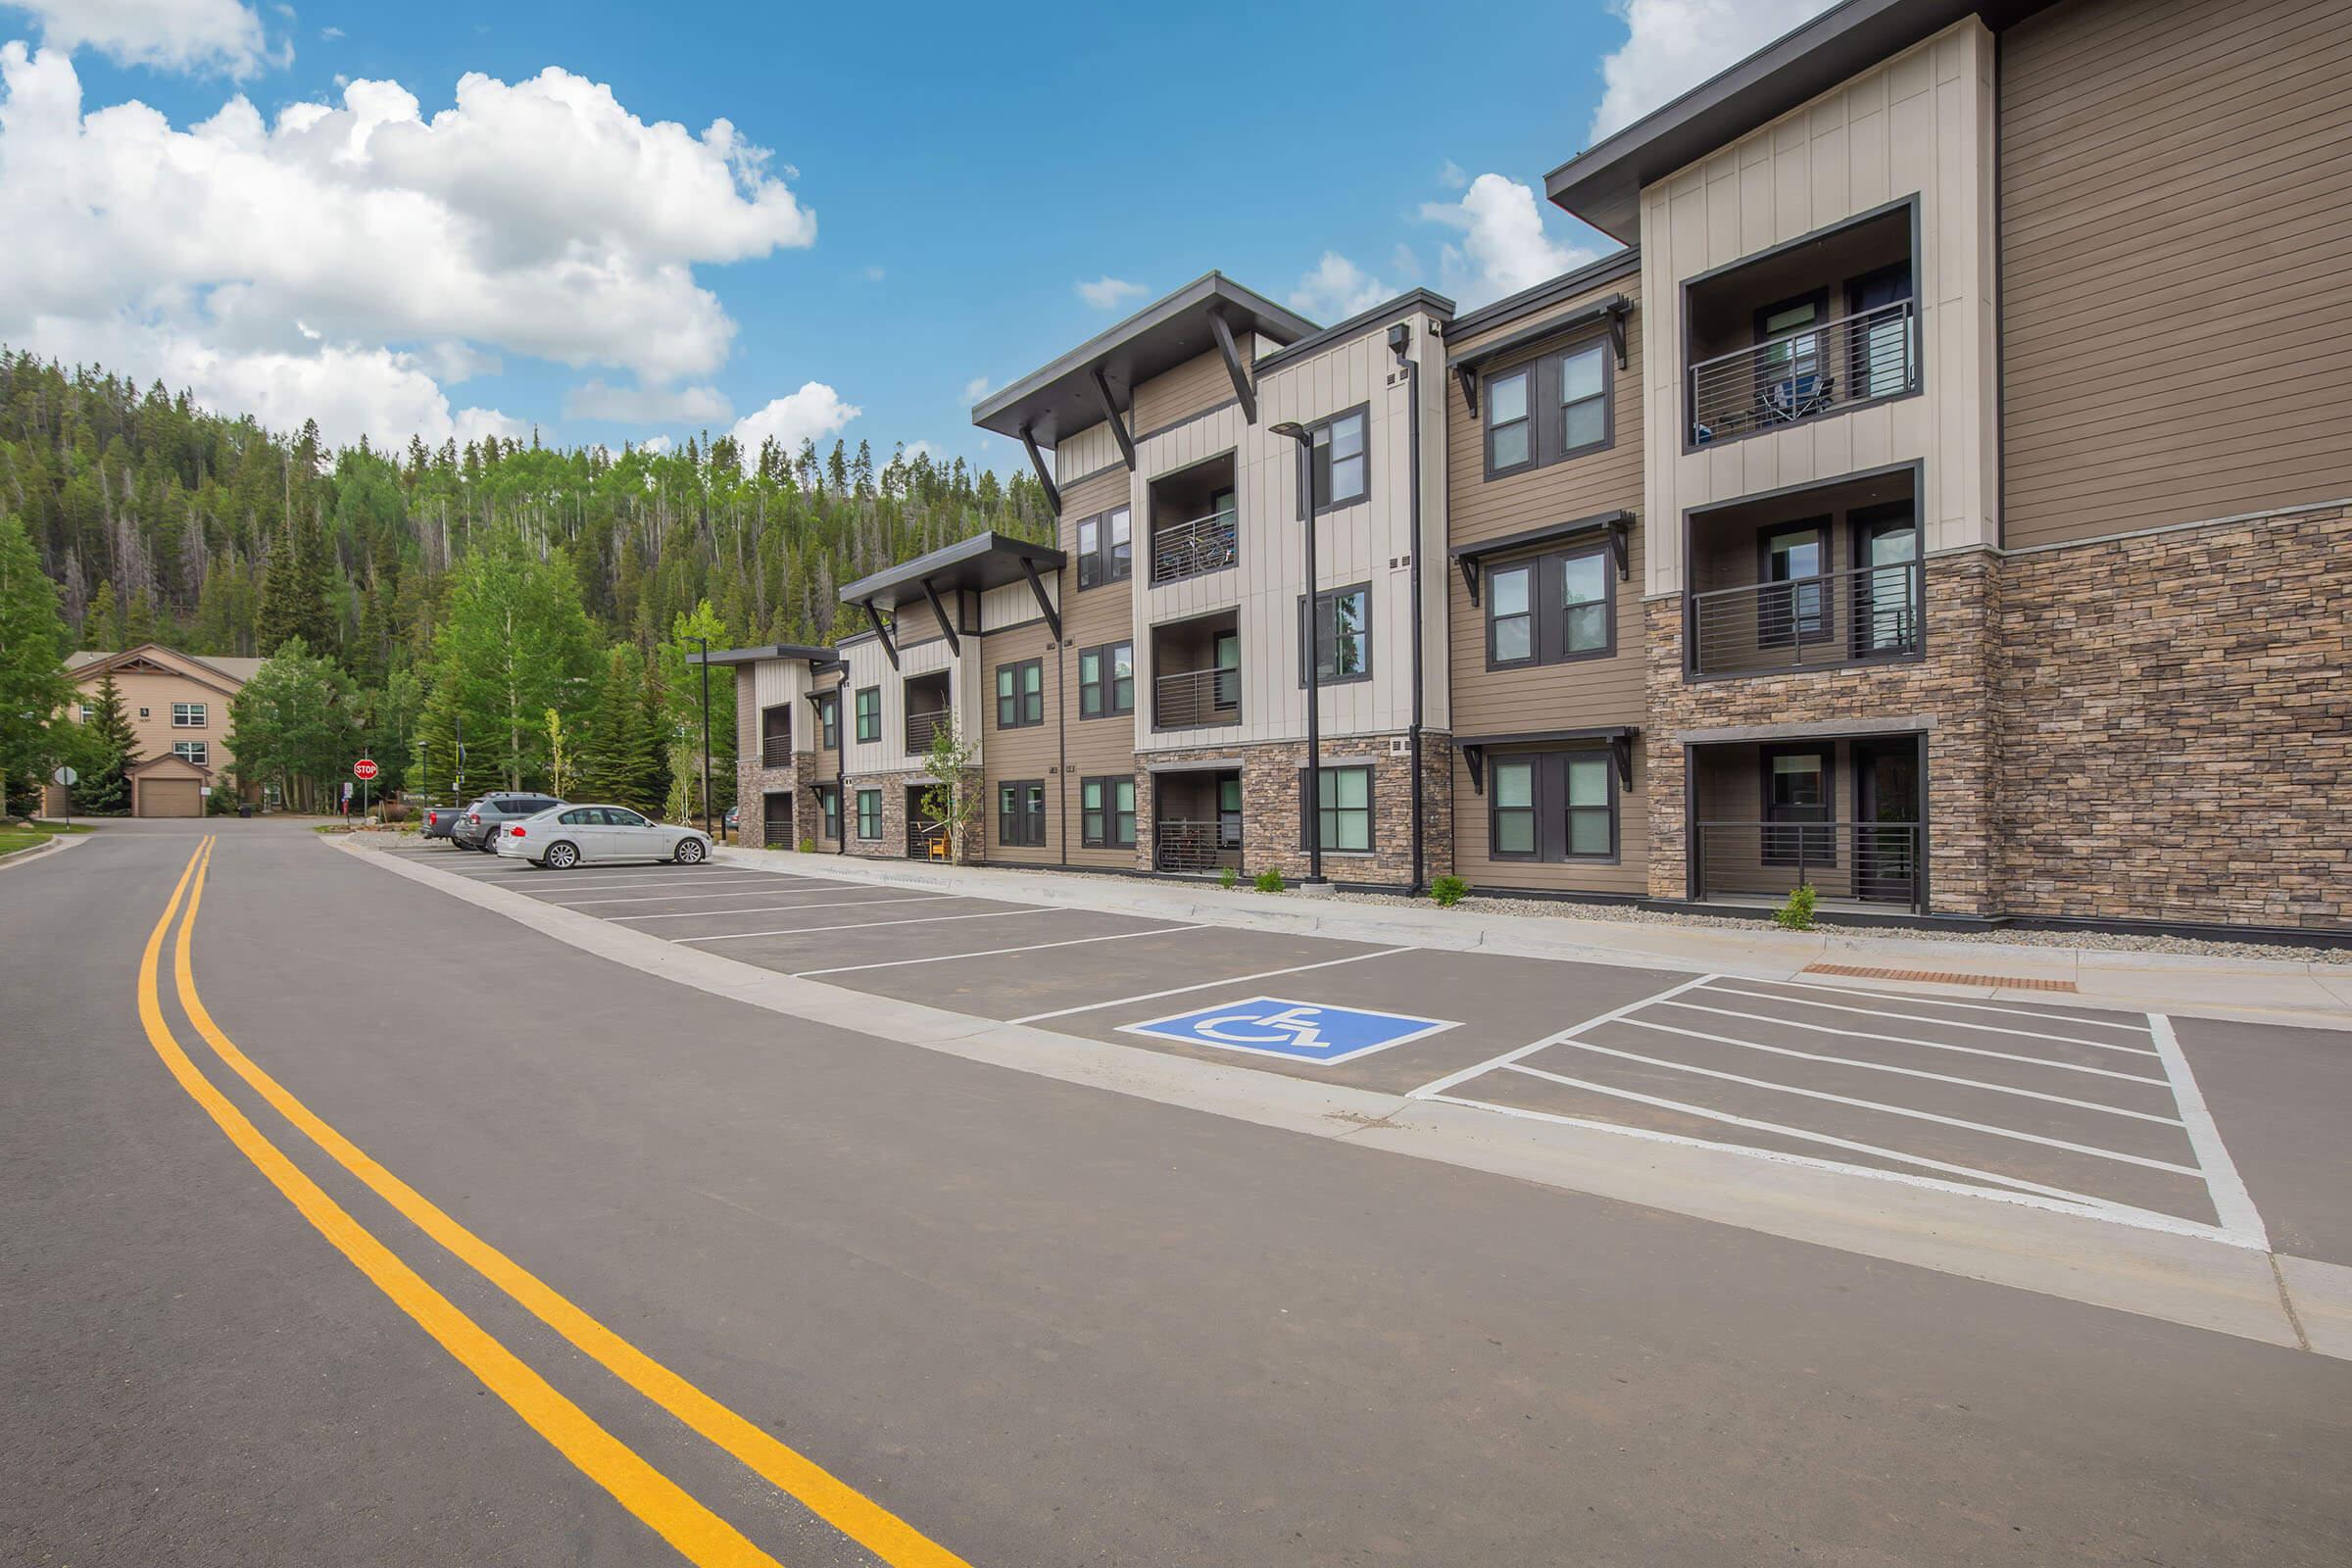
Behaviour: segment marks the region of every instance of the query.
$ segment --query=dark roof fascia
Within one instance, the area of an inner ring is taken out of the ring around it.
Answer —
[[[1545,193],[1553,203],[1610,236],[1629,243],[1639,238],[1640,193],[1644,186],[1673,173],[1970,15],[1980,15],[1995,29],[2043,8],[2050,0],[1847,0],[1552,170],[1545,177]]]
[[[1483,735],[1455,736],[1452,742],[1458,747],[1492,747],[1561,742],[1630,739],[1639,737],[1642,732],[1640,725],[1624,724]]]
[[[715,651],[707,654],[689,653],[684,660],[687,664],[734,665],[774,660],[807,661],[812,665],[831,661],[835,656],[835,650],[829,647],[806,645],[781,644]]]
[[[1060,570],[1067,559],[1059,549],[987,531],[848,583],[839,590],[842,603],[896,611],[902,604],[923,600],[926,579],[939,588],[974,588],[982,591],[1024,580],[1023,562],[1034,564],[1041,573]]]
[[[1513,323],[1560,304],[1588,290],[1639,272],[1640,255],[1638,246],[1628,245],[1588,265],[1453,318],[1445,333],[1449,343]]]
[[[1598,531],[1629,529],[1637,519],[1631,511],[1619,509],[1568,521],[1544,525],[1505,536],[1453,546],[1448,550],[1448,558],[1454,561],[1477,561],[1530,547]]]
[[[1252,361],[1252,378],[1261,377],[1269,371],[1384,326],[1402,315],[1418,308],[1448,321],[1456,308],[1453,302],[1425,288],[1416,288],[1358,315],[1287,345],[1276,352]]]
[[[1035,425],[1037,409],[1060,383],[1076,380],[1122,348],[1193,312],[1204,313],[1221,305],[1230,308],[1229,324],[1289,341],[1317,332],[1316,323],[1212,270],[1144,309],[973,406],[971,416],[973,424],[1015,439],[1024,425]],[[1037,430],[1038,441],[1050,447],[1081,425],[1067,431],[1054,426]]]
[[[1550,338],[1609,320],[1613,317],[1631,313],[1632,301],[1622,294],[1614,294],[1582,309],[1494,340],[1478,348],[1448,355],[1448,368],[1472,369]]]

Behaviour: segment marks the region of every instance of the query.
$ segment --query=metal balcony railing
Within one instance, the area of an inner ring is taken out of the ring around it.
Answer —
[[[1241,829],[1239,812],[1222,812],[1216,820],[1166,819],[1154,824],[1154,865],[1157,870],[1172,872],[1207,872],[1225,864],[1240,864]]]
[[[947,826],[943,823],[910,818],[906,828],[907,858],[921,859],[939,858],[945,855],[945,850],[934,847],[946,845],[949,837]]]
[[[1155,585],[1199,576],[1238,564],[1238,514],[1229,508],[1203,516],[1159,526],[1152,534],[1151,581]]]
[[[767,734],[762,737],[761,750],[761,766],[773,768],[790,767],[793,762],[791,738],[788,732],[783,734]]]
[[[1757,674],[1912,656],[1922,651],[1924,626],[1924,566],[1917,561],[1771,583],[1746,585],[1687,596],[1685,636],[1693,674]]]
[[[905,729],[906,750],[909,755],[927,752],[938,734],[953,726],[953,710],[941,709],[907,712]]]
[[[1233,724],[1240,720],[1240,671],[1237,666],[1173,673],[1154,678],[1153,724],[1160,729],[1192,728]]]
[[[1692,364],[1687,373],[1691,444],[1701,446],[1917,390],[1920,368],[1915,302],[1903,300]]]
[[[1696,892],[1700,898],[1740,897],[1784,898],[1798,885],[1808,883],[1825,899],[1902,906],[1920,911],[1925,885],[1921,875],[1926,850],[1925,826],[1909,822],[1794,822],[1783,821],[1702,821],[1692,825],[1697,869]]]

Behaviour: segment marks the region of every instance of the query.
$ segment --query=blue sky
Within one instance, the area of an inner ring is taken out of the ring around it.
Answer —
[[[1213,267],[1324,321],[1416,283],[1476,303],[1611,246],[1523,190],[1588,140],[1598,109],[1619,122],[1784,29],[1821,0],[1629,0],[1628,4],[1094,7],[1069,11],[1064,36],[972,6],[295,5],[189,0],[184,25],[163,37],[78,19],[68,0],[0,3],[0,37],[53,50],[46,76],[17,58],[0,111],[0,195],[58,259],[52,268],[0,266],[0,338],[175,381],[271,419],[311,396],[329,408],[330,435],[442,417],[442,434],[537,424],[551,441],[611,443],[732,428],[914,442],[1005,467],[1018,450],[968,425],[972,389],[1016,377],[1152,297]],[[612,93],[571,126],[465,110],[484,133],[468,154],[445,136],[396,169],[379,138],[362,169],[320,125],[312,147],[250,146],[216,169],[187,132],[242,93],[266,133],[291,105],[345,109],[351,81],[398,82],[423,122],[452,109],[466,73],[522,85],[552,67]],[[690,134],[643,151],[624,200],[575,195],[521,216],[481,162],[543,189],[664,120]],[[163,116],[101,133],[24,111],[76,81],[82,117],[137,100]],[[512,332],[505,318],[532,316],[564,255],[607,279],[594,307],[566,303]],[[154,148],[189,190],[154,204],[206,209],[178,234],[168,213],[138,214]],[[445,292],[510,306],[436,302],[439,281],[378,309],[456,247],[470,253]],[[656,159],[699,157],[715,187],[674,204]],[[765,148],[729,193],[719,146]],[[385,287],[342,286],[370,259],[393,272]],[[704,136],[718,119],[734,126],[734,145]],[[306,235],[306,210],[338,232]]]

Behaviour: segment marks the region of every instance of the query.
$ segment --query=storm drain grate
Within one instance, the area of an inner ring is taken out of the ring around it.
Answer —
[[[2077,984],[2071,981],[1821,963],[1806,966],[1805,973],[1921,983],[1951,985],[1993,985],[2017,989],[2052,992],[2078,992]]]

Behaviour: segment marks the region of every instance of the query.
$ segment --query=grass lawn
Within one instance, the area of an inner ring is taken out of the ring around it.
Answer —
[[[88,824],[75,823],[69,826],[56,822],[43,822],[29,829],[0,825],[0,857],[39,847],[62,833],[81,834],[92,830]]]

